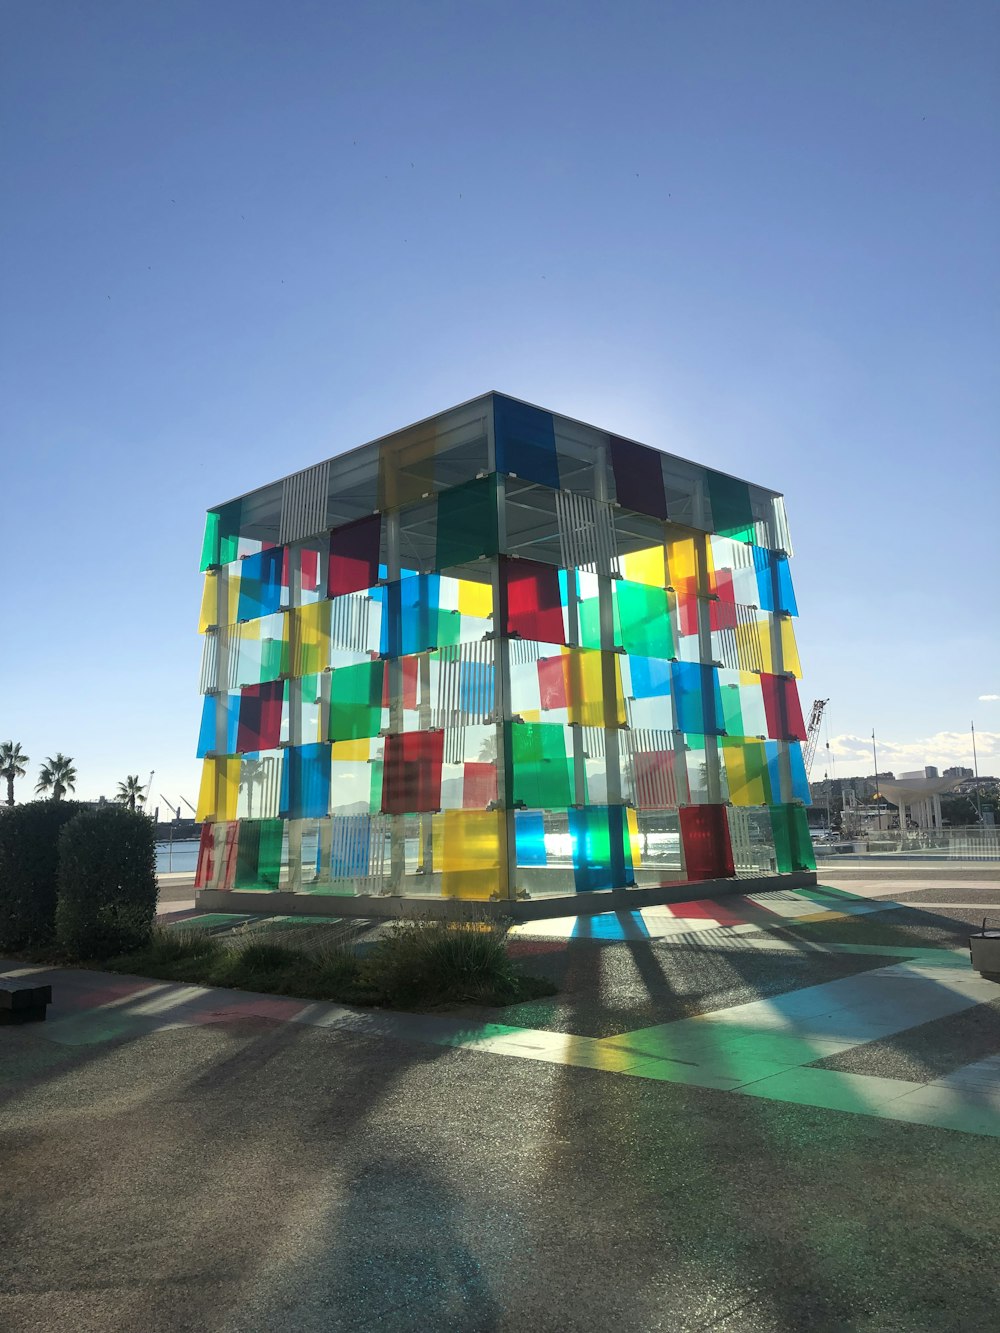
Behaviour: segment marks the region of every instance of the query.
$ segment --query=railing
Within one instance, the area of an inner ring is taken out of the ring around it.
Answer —
[[[965,860],[1000,860],[1000,828],[967,827],[946,829],[938,831],[909,831],[905,833],[895,830],[869,833],[867,837],[851,840],[854,851],[861,854],[890,856],[901,855],[914,858],[924,856],[934,859]],[[845,843],[826,845],[818,842],[816,850],[821,854],[835,854],[845,849]]]

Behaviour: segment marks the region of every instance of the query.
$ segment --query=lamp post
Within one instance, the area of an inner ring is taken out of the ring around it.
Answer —
[[[980,826],[982,825],[981,795],[978,783],[978,763],[976,746],[974,720],[970,723],[973,753],[976,795],[977,815]]]
[[[873,727],[872,737],[873,749],[873,759],[875,771],[875,797],[879,831],[881,832],[881,821],[880,804],[878,786],[878,771],[875,731]]]

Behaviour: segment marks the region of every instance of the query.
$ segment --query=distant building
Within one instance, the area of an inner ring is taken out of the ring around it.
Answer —
[[[943,776],[947,778],[961,778],[959,779],[971,778],[974,776],[973,769],[960,766],[954,766],[944,770]]]

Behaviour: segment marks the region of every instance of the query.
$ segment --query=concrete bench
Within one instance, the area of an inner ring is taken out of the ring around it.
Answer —
[[[13,1024],[45,1020],[47,1007],[52,1001],[51,985],[33,986],[16,986],[0,984],[0,1024]]]

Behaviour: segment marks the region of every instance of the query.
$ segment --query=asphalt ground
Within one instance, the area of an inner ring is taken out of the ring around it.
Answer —
[[[75,1028],[56,1003],[48,1024],[0,1029],[0,1328],[5,1333],[305,1333],[340,1330],[584,1333],[612,1328],[723,1333],[977,1333],[997,1327],[1000,1173],[996,1138],[819,1107],[395,1036],[358,1034],[265,1017],[239,1018],[239,993],[219,992],[218,1012],[173,1025],[171,1012],[132,1022],[123,980],[78,973],[65,980],[107,988],[90,1024]],[[549,1001],[491,1013],[504,1026],[606,1034],[797,994],[843,978],[863,979],[899,957],[866,952],[873,943],[948,957],[967,934],[950,915],[891,908],[836,920],[783,922],[739,936],[713,929],[664,941],[517,938],[529,970],[559,972],[564,990]],[[855,1074],[921,1079],[1000,1051],[993,999],[813,1063]]]

